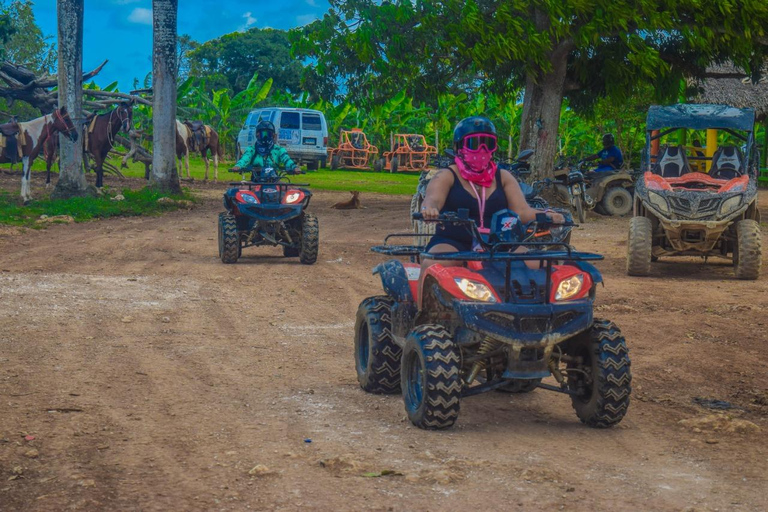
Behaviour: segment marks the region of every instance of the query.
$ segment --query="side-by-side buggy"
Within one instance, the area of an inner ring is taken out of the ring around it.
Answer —
[[[388,168],[392,173],[400,171],[420,171],[428,167],[431,159],[437,155],[437,149],[433,146],[429,145],[423,135],[415,134],[395,134],[392,150],[383,153],[383,158],[378,160],[375,166],[375,170],[380,171]]]
[[[720,105],[677,105],[668,107],[652,106],[648,112],[646,143],[642,160],[643,177],[636,184],[633,217],[630,222],[626,271],[631,275],[642,276],[650,274],[652,261],[669,256],[693,256],[730,258],[735,268],[736,278],[757,280],[761,265],[761,247],[760,216],[757,204],[758,153],[754,137],[755,111]],[[713,152],[712,157],[687,155],[684,146],[674,144],[660,145],[661,138],[682,130],[717,130],[725,133],[730,142]],[[690,164],[691,160],[704,161],[695,171]]]
[[[330,159],[332,170],[341,169],[370,169],[379,152],[378,148],[369,143],[366,134],[361,130],[357,128],[350,130],[342,130],[340,134],[339,143],[337,147],[328,149],[328,155]]]

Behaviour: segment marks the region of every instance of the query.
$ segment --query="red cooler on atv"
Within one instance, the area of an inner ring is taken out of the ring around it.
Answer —
[[[631,388],[630,362],[626,343],[618,327],[610,321],[593,318],[593,305],[597,285],[603,281],[600,273],[589,261],[603,259],[599,255],[574,251],[569,245],[531,242],[538,228],[550,227],[549,217],[541,213],[536,222],[524,226],[514,212],[506,210],[494,214],[490,236],[481,235],[465,209],[456,213],[440,215],[439,221],[462,225],[471,231],[481,250],[429,255],[437,263],[429,267],[419,290],[420,258],[425,257],[423,246],[402,246],[387,243],[394,237],[412,237],[412,233],[389,235],[384,245],[372,248],[376,253],[411,257],[411,263],[393,259],[376,266],[373,273],[380,275],[385,294],[365,299],[358,308],[355,330],[355,361],[359,384],[370,393],[402,393],[410,422],[423,429],[450,428],[458,418],[461,401],[467,397],[494,390],[520,394],[539,388],[568,394],[578,417],[590,427],[609,427],[621,421],[628,408]],[[466,266],[444,266],[440,261],[466,261]],[[530,269],[525,263],[538,260],[540,268]],[[557,385],[541,382],[552,375]],[[514,253],[519,247],[530,250]],[[423,306],[418,310],[419,294]]]
[[[651,106],[647,119],[647,136],[642,165],[644,176],[637,182],[634,204],[634,216],[631,220],[628,238],[627,271],[629,275],[644,276],[650,273],[652,261],[668,256],[693,256],[730,258],[735,268],[736,278],[757,280],[760,272],[761,256],[760,216],[757,204],[758,154],[753,132],[755,117],[753,109],[742,109],[721,105],[693,105],[687,104],[667,107]],[[731,142],[720,147],[711,158],[686,155],[685,148],[677,145],[659,145],[659,141],[668,134],[676,134],[681,130],[715,129],[726,133]],[[710,166],[709,173],[693,172],[688,160],[706,160]],[[652,147],[660,148],[652,155]]]

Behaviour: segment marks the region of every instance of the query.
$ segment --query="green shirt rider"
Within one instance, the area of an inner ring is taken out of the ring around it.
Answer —
[[[234,171],[260,167],[262,168],[271,167],[276,170],[282,167],[290,174],[302,174],[301,170],[292,160],[285,149],[275,143],[276,135],[274,124],[268,121],[260,121],[256,127],[255,131],[256,137],[255,144],[247,149],[240,159],[232,169]]]

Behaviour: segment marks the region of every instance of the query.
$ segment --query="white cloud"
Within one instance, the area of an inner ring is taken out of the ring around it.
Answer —
[[[152,10],[145,8],[135,8],[128,17],[128,21],[137,24],[152,25],[153,22],[152,17]]]
[[[303,26],[313,22],[317,20],[319,18],[314,14],[307,14],[303,15],[300,15],[296,17],[296,21],[299,26]]]
[[[114,4],[121,5],[127,5],[139,2],[143,0],[112,0],[113,5]]]
[[[316,7],[317,5],[315,0],[306,0],[306,4],[310,5],[311,6]],[[130,0],[125,0],[128,1],[132,1]]]
[[[250,11],[243,14],[241,17],[245,19],[245,23],[238,28],[238,32],[242,32],[253,26],[257,22],[257,18],[253,17]]]

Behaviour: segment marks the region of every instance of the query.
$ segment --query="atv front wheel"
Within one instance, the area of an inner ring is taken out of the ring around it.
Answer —
[[[610,188],[606,191],[600,204],[607,215],[616,216],[623,216],[629,214],[632,210],[632,195],[626,188],[617,186]]]
[[[441,326],[426,324],[413,329],[407,337],[403,352],[401,368],[401,385],[406,411],[411,422],[417,427],[429,430],[444,429],[452,426],[458,418],[460,407],[461,385],[459,348],[452,340],[447,330]]]
[[[218,233],[219,247],[219,256],[223,263],[227,264],[236,262],[240,254],[240,243],[236,220],[234,216],[229,213],[224,212],[219,215]]]
[[[580,195],[576,199],[576,203],[574,207],[577,216],[578,222],[582,224],[586,222],[586,217],[584,209],[584,201]]]
[[[760,226],[757,221],[750,219],[744,219],[736,223],[736,234],[737,240],[734,248],[733,257],[735,268],[735,274],[738,279],[751,280],[755,280],[759,277],[761,266],[761,235]]]
[[[630,221],[627,249],[627,274],[631,276],[646,276],[650,273],[651,267],[652,239],[652,224],[650,219],[646,217],[632,217]]]
[[[572,405],[581,421],[592,428],[607,428],[619,423],[626,413],[630,402],[631,384],[630,359],[626,342],[619,329],[614,323],[606,320],[595,319],[591,329],[570,341],[567,351],[572,360],[567,365],[567,384],[569,389],[579,394],[571,395]]]
[[[317,217],[312,214],[305,213],[302,220],[301,244],[299,252],[300,263],[308,265],[316,263],[319,247],[319,226]]]
[[[402,349],[393,341],[391,333],[391,312],[392,300],[385,296],[377,296],[364,299],[358,308],[355,326],[355,361],[358,380],[362,389],[370,393],[391,394],[400,392],[400,368]]]

